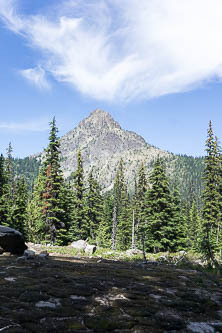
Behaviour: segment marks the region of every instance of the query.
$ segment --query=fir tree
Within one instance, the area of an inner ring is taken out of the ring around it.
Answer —
[[[45,204],[45,200],[43,200],[43,194],[45,191],[46,177],[43,166],[39,171],[39,174],[34,184],[30,199],[28,203],[27,212],[28,215],[26,228],[27,240],[34,243],[42,243],[46,241],[47,228],[45,219],[44,208]]]
[[[144,247],[146,228],[145,224],[146,224],[145,203],[145,197],[147,190],[148,185],[146,177],[145,172],[144,164],[142,163],[139,169],[138,174],[138,185],[136,182],[135,187],[134,203],[135,209],[135,228],[137,235],[137,240],[139,247]]]
[[[102,220],[103,210],[103,201],[102,197],[100,193],[100,187],[98,183],[94,177],[93,176],[93,170],[91,170],[88,177],[88,188],[86,196],[86,205],[88,212],[87,212],[89,227],[89,236],[94,242],[97,238],[98,231]]]
[[[6,176],[5,167],[5,160],[2,154],[1,153],[0,160],[0,224],[7,226],[9,226],[8,219],[8,194],[9,196],[8,187],[8,180]]]
[[[64,185],[64,181],[60,165],[59,153],[59,149],[60,145],[57,135],[58,131],[56,124],[55,117],[53,120],[50,124],[51,128],[49,138],[49,144],[46,150],[46,154],[44,162],[44,171],[46,178],[45,189],[43,195],[44,205],[43,212],[45,216],[45,220],[47,228],[48,239],[53,243],[55,243],[58,230],[65,226],[61,220],[61,216],[64,212],[61,201],[61,197],[62,189]]]
[[[219,176],[218,170],[219,166],[218,150],[217,141],[214,137],[211,120],[209,123],[208,135],[206,143],[206,150],[207,154],[205,158],[204,183],[203,199],[202,222],[202,226],[203,238],[201,244],[201,249],[207,260],[210,266],[211,265],[217,266],[216,255],[220,247],[218,240],[217,235],[220,224],[221,219],[220,204],[220,196],[218,188]]]
[[[188,238],[189,244],[191,248],[192,249],[197,252],[201,251],[200,250],[200,242],[202,237],[201,226],[201,220],[198,209],[197,203],[195,199],[194,199],[192,203],[192,205],[189,212],[189,219]]]
[[[31,200],[29,203],[28,208],[29,222],[27,227],[30,233],[31,230],[31,238],[40,242],[48,242],[55,243],[60,230],[66,227],[65,223],[64,194],[64,180],[60,166],[59,151],[60,144],[57,136],[58,130],[56,124],[55,117],[50,124],[51,128],[49,138],[49,143],[45,153],[43,165],[40,169],[38,178],[34,186]]]
[[[129,204],[129,199],[125,182],[124,177],[123,160],[121,159],[117,170],[114,182],[114,197],[113,216],[112,239],[112,249],[116,249],[117,247],[120,249],[125,249],[130,246],[132,234],[131,231],[131,224]]]
[[[84,176],[83,163],[81,154],[80,149],[77,154],[77,169],[73,176],[74,180],[73,184],[74,186],[74,198],[73,207],[74,207],[72,224],[70,227],[69,233],[70,237],[70,240],[86,239],[89,235],[89,228],[87,216],[87,211],[85,203],[85,195]]]
[[[146,194],[146,242],[145,240],[146,248],[155,252],[162,251],[175,250],[175,242],[178,237],[177,230],[177,225],[175,224],[179,222],[174,220],[174,209],[175,209],[173,205],[169,187],[169,182],[162,162],[159,158],[155,163],[153,172],[150,177],[150,181],[152,185],[151,189],[148,190]]]
[[[111,247],[112,224],[113,220],[113,197],[112,193],[106,193],[103,198],[103,209],[102,220],[100,223],[97,238],[98,245],[102,247]]]
[[[16,184],[14,196],[14,202],[13,215],[12,219],[14,228],[19,231],[25,236],[26,227],[27,219],[27,204],[28,198],[27,185],[23,176],[16,181]]]

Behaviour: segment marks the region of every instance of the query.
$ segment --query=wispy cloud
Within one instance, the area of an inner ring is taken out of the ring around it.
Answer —
[[[47,88],[45,77],[45,71],[49,72],[57,81],[68,83],[81,92],[99,100],[129,100],[135,98],[150,98],[172,93],[183,92],[197,87],[210,80],[222,80],[222,43],[221,39],[222,23],[222,0],[139,0],[108,0],[86,1],[71,0],[63,1],[53,13],[57,13],[53,18],[48,14],[24,16],[15,8],[18,2],[11,0],[0,0],[0,14],[7,27],[16,33],[21,34],[28,40],[30,45],[42,51],[45,60],[38,69],[29,69],[21,73],[38,84],[45,82],[42,87]],[[42,77],[35,79],[42,71]]]
[[[37,132],[41,132],[49,130],[49,126],[47,121],[34,121],[30,122],[25,122],[21,123],[15,122],[0,122],[0,129],[6,130],[9,131],[20,131],[27,132],[25,131]]]
[[[38,66],[39,67],[26,69],[24,70],[20,70],[19,73],[30,82],[36,86],[41,89],[50,89],[50,85],[47,79],[45,74],[45,70]]]

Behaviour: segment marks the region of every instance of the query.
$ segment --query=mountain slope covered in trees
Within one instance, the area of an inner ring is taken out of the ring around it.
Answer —
[[[65,178],[70,177],[75,170],[77,165],[76,155],[79,149],[83,159],[84,171],[87,177],[93,167],[93,169],[99,183],[104,191],[110,190],[114,184],[114,179],[118,164],[121,158],[123,159],[124,167],[126,171],[125,177],[127,183],[132,191],[136,172],[142,162],[144,165],[146,174],[149,175],[153,168],[154,162],[157,157],[162,158],[165,162],[171,185],[174,186],[176,182],[184,199],[188,199],[192,191],[198,197],[201,191],[201,175],[203,171],[203,158],[181,155],[176,155],[162,150],[149,144],[139,135],[131,131],[124,130],[111,116],[108,112],[97,109],[90,114],[86,119],[82,120],[78,126],[60,138],[60,154],[61,165]],[[33,179],[37,176],[40,163],[38,157],[28,157],[24,159],[15,159],[14,162],[16,174],[23,174],[28,181],[29,185],[33,183]]]

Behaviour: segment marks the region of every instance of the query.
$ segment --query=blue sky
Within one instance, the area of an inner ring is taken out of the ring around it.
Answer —
[[[198,156],[203,155],[208,123],[212,119],[214,132],[222,141],[222,44],[221,40],[222,22],[222,0],[122,0],[34,0],[0,0],[0,40],[1,44],[0,61],[0,151],[4,153],[11,140],[15,156],[23,157],[41,151],[48,143],[48,124],[55,115],[61,136],[73,128],[94,109],[98,108],[108,111],[120,124],[124,129],[132,130],[143,136],[147,142],[163,149],[176,153]]]

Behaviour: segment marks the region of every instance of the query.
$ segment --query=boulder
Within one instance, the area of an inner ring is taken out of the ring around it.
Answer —
[[[85,248],[85,253],[89,255],[92,255],[96,250],[96,245],[91,245],[87,244]]]
[[[23,254],[27,247],[25,243],[23,235],[18,231],[14,229],[0,225],[0,246],[3,250],[5,252],[9,252],[12,254]]]
[[[143,253],[141,250],[134,248],[135,249],[130,249],[126,250],[126,255],[130,257],[132,256],[144,254]]]
[[[82,250],[84,251],[87,245],[87,241],[83,240],[77,240],[79,241],[75,241],[70,244],[70,246],[80,251]]]

